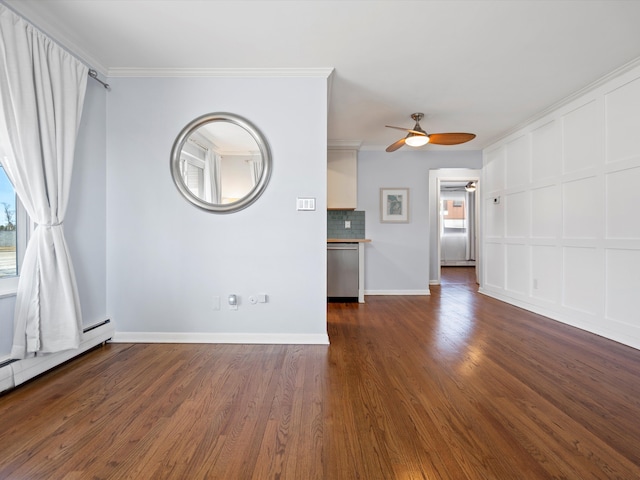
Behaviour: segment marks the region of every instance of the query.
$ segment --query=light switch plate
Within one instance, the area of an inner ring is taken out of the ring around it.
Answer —
[[[296,207],[298,211],[316,211],[316,199],[312,197],[298,197],[297,200],[297,207]]]

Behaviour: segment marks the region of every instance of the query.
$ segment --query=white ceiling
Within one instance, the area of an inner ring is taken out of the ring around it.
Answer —
[[[280,0],[2,0],[104,74],[114,76],[126,69],[157,69],[191,68],[214,69],[334,68],[331,91],[328,128],[329,144],[344,142],[361,143],[363,149],[382,149],[400,138],[403,132],[383,127],[387,124],[412,127],[411,112],[425,112],[422,127],[430,133],[457,131],[477,133],[477,139],[459,147],[427,146],[423,149],[481,149],[529,119],[614,70],[640,58],[640,1],[632,0],[426,0],[420,1],[386,0]]]

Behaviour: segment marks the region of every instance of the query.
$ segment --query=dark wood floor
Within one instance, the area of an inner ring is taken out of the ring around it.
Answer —
[[[640,479],[640,352],[477,294],[471,269],[445,268],[442,287],[432,287],[432,296],[367,297],[367,304],[334,303],[327,306],[331,346],[233,345],[150,345],[108,344],[0,397],[0,479],[39,479],[133,478],[138,479],[497,479]]]

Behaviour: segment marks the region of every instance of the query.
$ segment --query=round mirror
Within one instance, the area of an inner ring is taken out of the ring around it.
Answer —
[[[262,194],[270,178],[272,163],[268,144],[258,129],[244,118],[230,113],[210,113],[197,118],[185,126],[175,140],[171,153],[171,171],[174,183],[178,189],[187,200],[202,209],[216,213],[233,213],[249,206]]]

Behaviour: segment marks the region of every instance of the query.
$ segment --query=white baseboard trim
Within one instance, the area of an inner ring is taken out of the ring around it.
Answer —
[[[15,385],[13,376],[13,372],[10,365],[6,365],[0,368],[0,393],[15,387]]]
[[[378,295],[382,296],[386,295],[390,296],[395,295],[401,296],[402,295],[406,295],[410,296],[412,295],[416,296],[425,295],[430,295],[430,289],[424,290],[366,290],[364,295]]]
[[[572,315],[555,311],[551,309],[509,296],[502,293],[480,287],[477,293],[479,293],[546,317],[550,319],[585,331],[631,347],[640,350],[640,328],[634,325],[630,325],[609,319],[606,322],[600,321],[592,314],[580,314],[579,317]]]
[[[21,384],[63,363],[108,340],[114,335],[114,324],[110,322],[106,322],[94,327],[90,327],[83,332],[81,343],[79,348],[50,354],[45,354],[19,360],[10,363],[1,369],[0,374],[0,391],[4,390],[3,386],[8,385],[8,388],[12,388]],[[5,377],[5,369],[9,368],[11,372],[12,382],[11,385]]]
[[[218,344],[306,344],[329,345],[329,339],[328,334],[272,334],[264,333],[260,334],[252,333],[206,333],[184,332],[116,332],[112,339],[112,343],[185,343]]]

